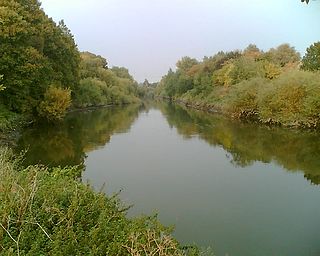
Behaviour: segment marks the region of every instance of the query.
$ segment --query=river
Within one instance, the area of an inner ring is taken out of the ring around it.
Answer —
[[[287,255],[292,256],[320,255],[320,134],[316,132],[286,129],[279,127],[270,127],[236,121],[221,116],[188,109],[181,106],[168,103],[153,102],[138,106],[111,107],[69,114],[64,122],[55,126],[43,124],[24,130],[16,148],[17,153],[27,148],[25,164],[45,164],[51,166],[81,165],[85,168],[82,177],[83,182],[89,182],[97,191],[101,189],[109,195],[121,190],[120,197],[126,204],[134,204],[128,214],[133,216],[158,213],[160,221],[165,224],[175,226],[174,236],[184,244],[195,244],[203,248],[211,247],[217,256]]]

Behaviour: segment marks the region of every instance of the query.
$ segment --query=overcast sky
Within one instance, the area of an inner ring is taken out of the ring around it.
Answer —
[[[302,53],[312,43],[320,40],[320,1],[311,1],[309,5],[303,4],[298,0],[157,0],[42,0],[42,6],[45,12],[56,21],[63,19],[74,35],[80,51],[89,51],[103,56],[108,60],[109,66],[126,66],[137,81],[142,81],[146,78],[150,81],[158,81],[167,72],[170,67],[174,68],[177,60],[184,56],[194,57],[200,60],[205,56],[210,56],[221,50],[243,49],[250,43],[254,43],[260,48],[265,50],[283,43],[289,43]]]

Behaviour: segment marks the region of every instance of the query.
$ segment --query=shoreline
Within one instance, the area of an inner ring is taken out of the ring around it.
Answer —
[[[320,128],[316,126],[311,126],[305,123],[298,121],[294,123],[288,124],[272,121],[272,117],[268,119],[268,122],[264,122],[259,119],[257,113],[253,113],[245,112],[242,113],[237,117],[233,115],[229,112],[223,111],[220,109],[209,104],[208,105],[195,102],[191,102],[180,99],[177,99],[157,97],[156,100],[166,100],[176,104],[179,104],[184,106],[187,108],[193,109],[211,114],[218,114],[224,116],[233,120],[237,120],[241,122],[249,122],[271,127],[281,127],[287,129],[303,130],[316,131],[320,131]]]

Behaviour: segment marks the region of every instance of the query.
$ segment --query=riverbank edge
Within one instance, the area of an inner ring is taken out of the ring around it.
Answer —
[[[230,112],[224,111],[220,108],[212,104],[208,103],[190,102],[177,97],[177,99],[166,97],[156,97],[157,100],[162,100],[169,101],[173,103],[182,105],[188,108],[197,110],[205,112],[212,114],[219,114],[231,119],[236,120],[243,122],[249,122],[267,126],[272,127],[282,127],[287,129],[304,130],[316,131],[320,131],[320,126],[312,126],[302,122],[297,121],[293,123],[282,123],[273,121],[271,117],[265,122],[259,119],[257,113],[253,112],[246,112],[244,111],[240,114],[236,116]]]
[[[91,106],[81,107],[72,107],[67,110],[67,114],[72,113],[88,111],[100,109],[112,107],[118,107],[132,105],[139,105],[143,104],[143,101],[141,99],[140,102],[134,103],[115,104],[107,104]]]

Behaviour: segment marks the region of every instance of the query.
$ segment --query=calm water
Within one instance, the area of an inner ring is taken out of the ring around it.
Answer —
[[[216,256],[286,255],[291,256],[320,255],[320,185],[320,133],[287,130],[275,127],[271,128],[228,120],[223,117],[186,109],[179,106],[163,103],[154,103],[141,106],[129,106],[121,108],[109,108],[79,113],[70,114],[64,123],[56,127],[40,126],[26,130],[20,139],[17,150],[28,148],[26,159],[27,164],[40,162],[51,166],[80,164],[86,167],[82,181],[88,181],[99,190],[105,182],[105,192],[109,194],[122,190],[121,197],[126,203],[135,205],[128,214],[133,215],[159,213],[160,220],[167,225],[174,224],[176,228],[175,237],[184,243],[194,243],[204,247],[213,247]]]

